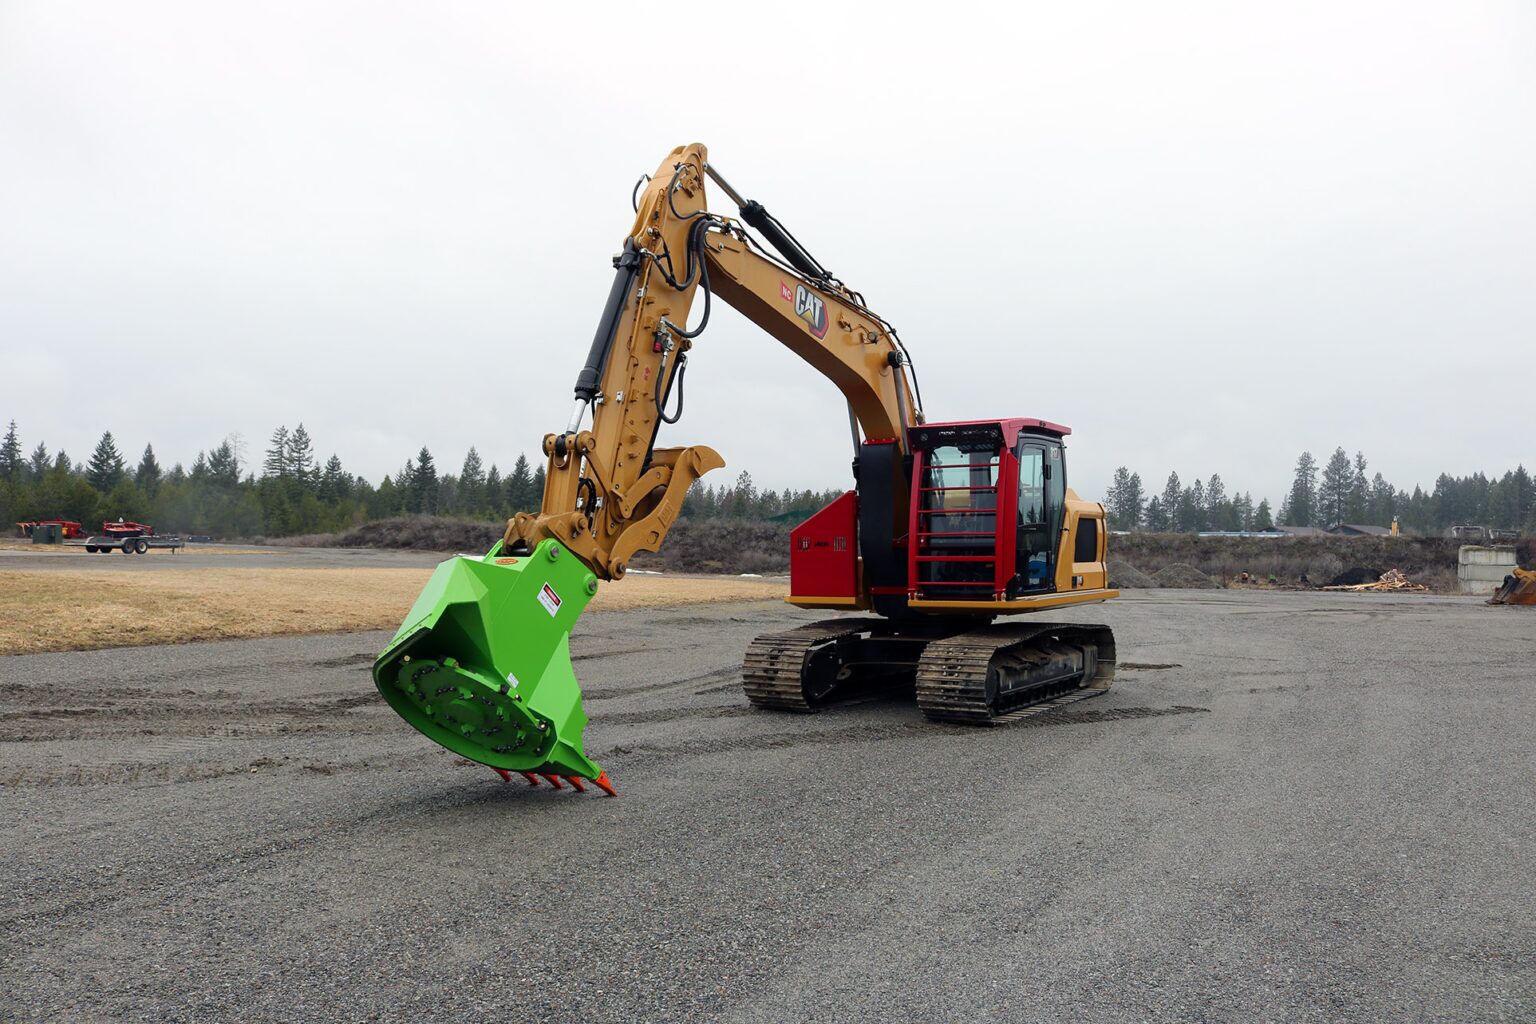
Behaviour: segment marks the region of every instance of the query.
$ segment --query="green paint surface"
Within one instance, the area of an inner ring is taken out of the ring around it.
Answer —
[[[544,540],[529,556],[502,557],[500,542],[485,557],[457,556],[439,565],[393,639],[373,664],[373,678],[382,696],[398,714],[424,735],[461,756],[498,769],[597,778],[601,769],[583,754],[582,734],[587,722],[568,650],[569,631],[596,591],[596,577],[557,540]]]

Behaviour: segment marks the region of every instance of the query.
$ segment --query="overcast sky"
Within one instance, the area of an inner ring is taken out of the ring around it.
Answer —
[[[677,144],[701,140],[733,185],[768,207],[901,331],[917,363],[930,420],[1035,415],[1071,425],[1071,482],[1098,498],[1116,464],[1130,465],[1155,489],[1171,468],[1280,499],[1299,450],[1357,449],[1398,485],[1536,461],[1530,406],[1536,262],[1536,6],[1528,2],[874,4],[857,16],[830,4],[716,5],[40,2],[0,1],[0,420],[17,419],[28,451],[40,439],[81,459],[107,427],[134,458],[150,440],[167,466],[238,431],[254,459],[275,426],[305,422],[320,452],[377,481],[425,444],[453,471],[470,443],[503,468],[563,423],[630,215],[630,186]],[[765,486],[840,486],[848,480],[847,418],[834,388],[739,316],[718,314],[690,362],[686,417],[662,443],[709,443]]]

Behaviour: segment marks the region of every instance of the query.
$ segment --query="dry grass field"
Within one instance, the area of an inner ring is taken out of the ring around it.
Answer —
[[[430,575],[428,568],[305,568],[163,569],[147,574],[82,570],[0,571],[0,655],[387,628],[396,628]],[[593,611],[780,598],[788,593],[783,581],[732,578],[632,576],[617,584],[604,584],[590,607]]]

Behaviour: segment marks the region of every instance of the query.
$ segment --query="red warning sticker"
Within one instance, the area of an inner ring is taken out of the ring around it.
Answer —
[[[562,602],[559,596],[548,583],[545,583],[537,595],[538,601],[553,618],[557,614]]]

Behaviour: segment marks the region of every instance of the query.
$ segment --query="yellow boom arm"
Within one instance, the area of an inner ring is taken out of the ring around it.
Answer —
[[[861,297],[831,276],[759,204],[743,201],[708,162],[703,144],[674,148],[639,197],[635,221],[615,262],[616,276],[586,362],[576,383],[576,404],[566,429],[543,438],[547,462],[544,494],[539,514],[519,513],[507,523],[505,549],[530,551],[544,538],[558,539],[603,579],[620,579],[636,551],[657,551],[679,513],[688,490],[703,474],[725,463],[710,447],[655,448],[659,426],[676,420],[665,412],[672,389],[678,387],[692,342],[707,325],[711,296],[724,300],[828,378],[846,397],[851,416],[866,439],[892,438],[905,447],[905,427],[921,421],[900,342],[891,326],[865,306]],[[710,177],[739,205],[741,220],[707,212],[704,178]],[[743,221],[758,229],[785,258],[782,262],[767,255],[749,239]],[[685,327],[697,293],[704,291],[704,308],[697,328]],[[904,510],[906,494],[900,493],[895,508]],[[582,429],[589,410],[592,426]]]

